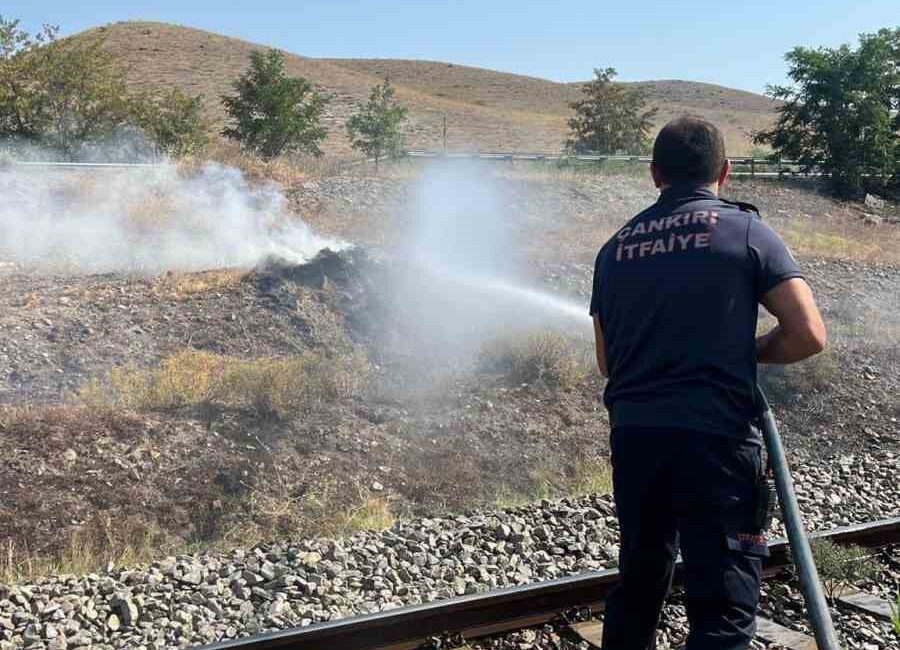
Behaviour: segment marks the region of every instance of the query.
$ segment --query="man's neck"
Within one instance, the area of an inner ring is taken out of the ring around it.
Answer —
[[[708,191],[718,197],[719,193],[719,182],[715,182],[710,184],[697,185],[696,188]],[[672,184],[664,184],[658,187],[660,193],[672,187]]]

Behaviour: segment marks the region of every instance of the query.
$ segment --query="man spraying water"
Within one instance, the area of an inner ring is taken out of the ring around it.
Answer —
[[[606,650],[645,650],[652,647],[663,601],[669,590],[679,545],[684,563],[687,613],[690,629],[686,650],[738,650],[748,647],[754,634],[762,558],[767,554],[760,504],[761,442],[752,424],[759,410],[755,394],[757,363],[794,363],[820,352],[825,344],[825,328],[811,292],[789,250],[750,205],[726,201],[717,197],[731,171],[717,127],[700,119],[684,117],[667,124],[655,139],[651,175],[660,193],[658,201],[632,219],[601,248],[596,261],[590,310],[594,323],[599,370],[610,378],[603,397],[610,414],[614,493],[621,534],[620,585],[608,600],[602,644]],[[756,336],[759,303],[776,317],[779,325],[763,336]]]

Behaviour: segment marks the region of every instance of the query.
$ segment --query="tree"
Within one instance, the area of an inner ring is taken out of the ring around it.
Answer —
[[[408,110],[394,100],[394,89],[386,77],[383,83],[372,88],[367,104],[357,106],[357,112],[347,121],[346,128],[353,148],[361,151],[367,156],[374,157],[376,173],[380,157],[394,157],[402,153],[403,147],[402,125],[405,120]]]
[[[250,56],[250,69],[233,84],[236,95],[221,97],[227,113],[235,124],[224,129],[223,135],[240,143],[243,148],[258,154],[267,160],[284,153],[302,152],[321,157],[322,152],[319,146],[328,133],[320,122],[327,100],[312,89],[312,85],[302,77],[290,78],[284,72],[284,54],[274,49],[267,52],[253,51]]]
[[[568,120],[570,137],[566,144],[568,149],[577,153],[614,154],[618,152],[638,153],[646,150],[649,145],[649,135],[656,109],[645,110],[646,100],[642,91],[629,89],[612,81],[617,74],[614,68],[595,69],[593,80],[582,87],[583,98],[568,105],[575,111],[575,116]]]
[[[200,154],[209,143],[209,124],[204,115],[202,96],[190,96],[174,88],[161,94],[146,94],[137,96],[132,99],[132,120],[156,146],[158,153],[176,158]]]
[[[104,35],[99,31],[63,40],[57,40],[58,28],[46,25],[34,38],[18,28],[18,21],[0,20],[0,136],[25,138],[71,155],[79,145],[108,134],[127,123],[129,111],[124,73],[115,63],[113,55],[104,48]]]
[[[900,116],[896,113],[900,106],[900,28],[861,35],[859,45],[855,50],[846,45],[835,48],[795,48],[784,56],[789,65],[788,75],[794,85],[769,87],[768,95],[784,102],[778,109],[779,118],[771,130],[755,134],[754,141],[771,145],[778,156],[797,159],[806,170],[818,166],[829,176],[832,190],[840,196],[858,196],[865,188],[881,188],[897,181],[900,152]]]
[[[19,27],[20,20],[6,20],[0,15],[0,138],[18,137],[30,140],[36,139],[40,133],[42,126],[39,122],[40,103],[33,90],[34,79],[35,57],[30,55],[42,45],[55,40],[58,28],[46,24],[39,33],[33,37]]]

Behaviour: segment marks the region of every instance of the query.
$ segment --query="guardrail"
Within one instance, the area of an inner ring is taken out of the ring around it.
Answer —
[[[91,162],[66,162],[44,161],[13,161],[6,164],[13,167],[59,168],[85,169],[96,168],[157,168],[165,165],[165,163],[113,163]],[[0,163],[0,170],[4,166]]]
[[[466,152],[435,150],[408,150],[405,155],[411,158],[440,159],[470,159],[504,161],[510,162],[517,161],[565,161],[594,162],[600,164],[607,162],[621,162],[641,164],[649,164],[653,159],[649,156],[631,155],[567,154],[560,152]],[[781,160],[773,161],[765,158],[731,157],[730,160],[733,168],[732,176],[766,177],[803,176],[815,177],[821,176],[821,172],[805,170],[797,160]]]
[[[639,164],[649,164],[653,159],[648,156],[611,155],[582,154],[570,155],[559,152],[462,152],[435,150],[410,150],[404,153],[408,158],[431,159],[473,159],[511,162],[516,161],[546,162],[551,161],[576,161],[601,165],[607,162],[619,162]],[[730,159],[733,168],[731,176],[744,176],[765,178],[794,177],[815,177],[822,176],[821,172],[804,169],[799,162],[791,160],[772,161],[768,159],[735,157]],[[112,163],[90,162],[16,161],[8,163],[8,166],[17,167],[78,169],[106,168],[104,169],[153,168],[164,166],[167,163]]]

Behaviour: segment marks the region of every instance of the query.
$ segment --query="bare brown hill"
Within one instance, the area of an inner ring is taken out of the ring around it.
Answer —
[[[380,59],[318,59],[287,54],[287,73],[306,77],[332,99],[327,112],[328,139],[325,150],[330,153],[345,153],[349,150],[342,126],[356,103],[365,99],[371,86],[388,74],[397,87],[398,98],[411,109],[406,141],[413,148],[434,148],[441,145],[443,120],[446,115],[448,147],[455,150],[557,151],[566,137],[567,103],[580,96],[578,84],[565,84],[537,78],[441,62]],[[203,95],[211,117],[220,125],[224,116],[218,97],[231,90],[231,82],[246,68],[249,52],[266,46],[187,27],[152,22],[123,22],[97,28],[106,34],[107,45],[125,65],[130,83],[144,87],[176,86],[188,92]],[[749,134],[771,122],[773,103],[762,96],[718,86],[684,81],[651,81],[638,83],[647,93],[651,104],[659,109],[659,123],[681,113],[695,113],[713,120],[723,128],[731,154],[744,155],[750,152]]]

